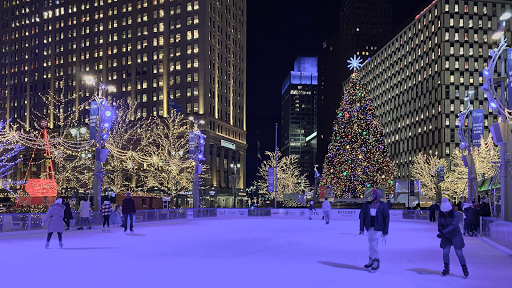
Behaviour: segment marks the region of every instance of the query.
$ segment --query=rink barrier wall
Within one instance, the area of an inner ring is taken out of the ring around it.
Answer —
[[[233,218],[246,219],[253,217],[267,217],[282,219],[308,219],[310,215],[309,209],[297,208],[281,208],[277,209],[265,208],[200,208],[198,209],[170,209],[148,210],[140,210],[135,213],[134,222],[150,222],[176,220],[186,220],[202,218],[233,219]],[[45,230],[47,227],[41,227],[41,223],[46,214],[44,213],[37,213],[35,214],[0,214],[0,233]],[[512,223],[498,220],[482,216],[479,224],[480,235],[495,243],[508,249],[512,249]],[[425,221],[429,220],[429,210],[390,210],[390,220],[393,221]],[[359,209],[331,209],[331,220],[359,220]],[[91,212],[90,217],[92,226],[102,226],[102,217],[100,212]],[[74,219],[71,220],[71,227],[79,227],[80,223],[79,213],[73,213]],[[323,216],[322,210],[311,211],[313,219],[318,220]],[[121,224],[119,219],[112,218],[111,225]],[[463,229],[463,217],[461,212],[456,212],[461,214],[460,222],[461,229]]]

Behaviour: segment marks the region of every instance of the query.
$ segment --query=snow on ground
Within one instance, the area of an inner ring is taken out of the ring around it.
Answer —
[[[1,259],[0,263],[1,287],[157,287],[319,287],[455,287],[459,285],[466,287],[512,287],[512,257],[506,255],[477,238],[465,238],[466,246],[464,253],[467,259],[470,275],[468,279],[463,279],[461,268],[453,251],[451,255],[452,275],[447,277],[440,276],[443,265],[436,224],[416,221],[391,223],[386,245],[381,248],[381,267],[377,273],[370,273],[361,267],[368,261],[368,246],[367,237],[358,235],[358,220],[332,221],[328,226],[322,221],[260,218],[246,219],[211,219],[162,222],[151,224],[136,224],[134,234],[124,234],[122,228],[116,227],[109,233],[102,233],[99,227],[89,231],[71,231],[64,234],[64,250],[58,247],[57,235],[54,235],[49,249],[44,250],[45,234],[21,235],[0,238]]]

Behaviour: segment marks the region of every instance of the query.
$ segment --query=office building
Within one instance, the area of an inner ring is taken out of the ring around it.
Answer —
[[[315,158],[317,146],[317,125],[316,118],[318,79],[317,62],[317,57],[298,57],[294,63],[294,71],[290,71],[282,86],[281,107],[282,105],[281,142],[280,149],[283,156],[294,155],[298,156],[298,164],[302,171],[306,176],[310,183],[314,183],[314,172]]]
[[[320,87],[318,101],[318,149],[316,163],[322,168],[332,134],[333,123],[343,95],[343,82],[349,78],[351,71],[347,67],[347,60],[355,55],[366,61],[385,44],[391,35],[392,20],[391,15],[391,6],[388,0],[348,0],[343,2],[340,12],[340,28],[338,32],[330,37],[324,43],[319,58],[319,83]]]
[[[230,164],[241,165],[237,171],[239,191],[245,187],[246,116],[246,0],[177,0],[173,1],[155,0],[31,0],[3,1],[0,23],[2,29],[0,91],[1,119],[12,118],[23,122],[30,127],[34,110],[45,116],[49,121],[50,128],[56,128],[55,117],[45,106],[38,94],[63,93],[67,97],[78,94],[77,100],[64,106],[65,111],[71,111],[94,95],[94,88],[86,85],[83,76],[91,76],[115,88],[114,97],[131,99],[139,103],[135,118],[154,116],[167,117],[169,113],[169,98],[181,106],[186,120],[191,115],[206,122],[198,127],[207,135],[204,164],[208,165],[205,194],[215,195],[233,193],[228,178],[234,173]],[[79,123],[88,123],[88,111],[75,115]]]
[[[449,157],[460,142],[456,123],[457,115],[467,106],[464,97],[469,91],[475,91],[470,101],[474,109],[484,109],[484,124],[486,128],[497,120],[483,92],[479,89],[483,81],[481,73],[490,59],[489,52],[498,45],[498,41],[492,39],[492,35],[499,27],[499,15],[511,9],[511,1],[469,1],[437,0],[428,5],[413,21],[382,48],[361,69],[361,75],[368,88],[377,112],[383,125],[388,148],[398,170],[397,178],[405,179],[410,177],[410,167],[415,156],[420,152],[431,153],[440,157]],[[510,46],[511,33],[509,29],[505,36]]]

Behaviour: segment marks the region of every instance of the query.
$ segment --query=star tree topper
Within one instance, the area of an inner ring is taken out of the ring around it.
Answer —
[[[356,59],[356,55],[354,55],[351,59],[346,61],[349,63],[348,68],[352,70],[354,69],[358,69],[362,66],[361,61],[362,63],[362,59],[358,57]]]

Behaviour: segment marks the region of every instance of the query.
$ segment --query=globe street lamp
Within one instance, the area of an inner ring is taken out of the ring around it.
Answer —
[[[240,164],[236,164],[232,163],[231,164],[230,166],[234,169],[234,175],[230,177],[232,177],[232,183],[234,199],[234,208],[237,208],[236,184],[237,184],[237,173],[236,175],[237,168],[240,168]]]
[[[96,79],[89,75],[82,77],[88,85],[98,88],[98,93],[94,97],[95,101],[91,102],[91,115],[89,120],[91,129],[94,128],[95,133],[91,132],[93,139],[98,145],[97,149],[96,147],[93,187],[94,195],[94,210],[99,211],[101,204],[101,188],[104,172],[102,168],[102,160],[104,163],[109,149],[103,149],[108,136],[113,116],[113,112],[109,107],[107,102],[103,94],[105,90],[111,91],[115,90],[115,87],[104,84],[99,80],[96,87]],[[94,105],[96,110],[93,116],[93,107]],[[106,133],[102,133],[104,128]],[[80,129],[80,132],[86,130]],[[99,111],[100,117],[97,116]]]
[[[199,188],[199,184],[198,175],[201,173],[202,167],[198,162],[205,159],[203,153],[205,143],[204,138],[205,137],[201,132],[198,127],[199,124],[203,125],[206,121],[197,119],[190,115],[189,120],[193,122],[194,126],[193,131],[189,132],[189,148],[193,148],[194,150],[190,152],[190,157],[194,158],[195,166],[193,184],[193,208],[199,208],[199,194],[198,192]]]

